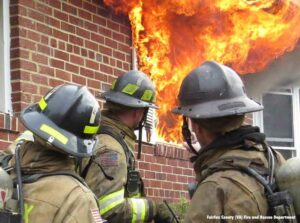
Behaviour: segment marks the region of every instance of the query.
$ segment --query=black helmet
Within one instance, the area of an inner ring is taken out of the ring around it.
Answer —
[[[78,86],[69,84],[65,84],[54,88],[41,99],[39,103],[31,105],[22,111],[21,116],[21,120],[25,127],[44,140],[63,152],[78,157],[84,157],[91,156],[97,141],[94,136],[98,130],[100,122],[100,110],[98,102],[85,86]]]
[[[110,90],[101,94],[101,97],[108,101],[109,101],[126,106],[131,107],[141,108],[145,107],[158,108],[155,104],[155,90],[154,86],[152,82],[148,76],[142,72],[136,70],[132,70],[124,74],[115,80]]]
[[[207,118],[213,118],[225,116],[245,114],[246,113],[262,110],[263,107],[246,96],[244,85],[237,73],[230,68],[212,61],[208,61],[189,73],[182,82],[178,98],[180,103],[178,107],[172,110],[174,113],[181,114],[187,117],[198,119]]]

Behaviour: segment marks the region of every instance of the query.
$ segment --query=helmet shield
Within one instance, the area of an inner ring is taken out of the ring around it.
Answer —
[[[248,97],[245,92],[243,83],[239,76],[234,71],[228,67],[211,61],[208,61],[201,65],[186,76],[182,83],[178,97],[180,105],[172,110],[177,114],[181,114],[187,117],[199,119],[204,118],[211,118],[234,115],[238,115],[261,110],[263,109],[263,107]]]
[[[92,94],[88,90],[86,87],[81,87],[73,85],[62,85],[49,92],[39,103],[30,106],[23,110],[21,114],[21,120],[25,127],[41,138],[61,151],[68,154],[78,157],[87,157],[92,155],[97,140],[94,136],[98,131],[100,119],[100,109],[98,103]]]

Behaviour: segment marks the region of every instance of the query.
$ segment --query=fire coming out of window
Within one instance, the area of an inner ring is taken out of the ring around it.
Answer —
[[[241,75],[258,72],[266,68],[270,62],[288,51],[292,51],[300,38],[300,7],[299,0],[191,0],[130,0],[126,1],[114,0],[104,0],[105,4],[113,8],[115,12],[128,14],[131,24],[134,45],[137,49],[139,68],[146,73],[150,75],[156,86],[157,92],[157,102],[160,108],[157,112],[159,121],[158,126],[158,135],[166,141],[181,142],[181,119],[170,112],[176,104],[176,99],[182,79],[193,69],[206,60],[214,60],[232,67]]]

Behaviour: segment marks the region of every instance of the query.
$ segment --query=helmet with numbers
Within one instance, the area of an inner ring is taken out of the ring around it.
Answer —
[[[101,114],[99,105],[96,99],[85,86],[79,86],[71,84],[66,84],[55,87],[49,92],[36,104],[31,105],[21,112],[21,120],[25,127],[31,131],[41,139],[52,145],[60,151],[77,157],[86,157],[91,156],[97,142],[95,135],[98,131],[100,124],[100,118]]]

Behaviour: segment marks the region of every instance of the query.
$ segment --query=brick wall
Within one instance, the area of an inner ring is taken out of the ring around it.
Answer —
[[[94,95],[98,94],[99,90],[106,90],[117,76],[131,68],[132,55],[131,46],[131,34],[129,22],[126,17],[113,14],[111,10],[105,7],[101,0],[70,0],[66,1],[52,0],[10,0],[11,42],[11,73],[13,116],[6,114],[0,113],[0,148],[6,148],[10,142],[14,140],[18,133],[24,129],[18,119],[19,112],[29,104],[38,101],[50,88],[65,82],[70,82],[87,85]],[[193,180],[191,165],[188,161],[188,153],[181,149],[163,145],[152,146],[144,145],[142,158],[138,165],[145,180],[146,192],[151,197],[157,198],[178,199],[182,196],[187,196],[186,189],[187,182]]]

